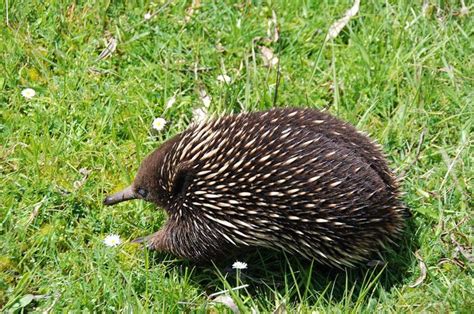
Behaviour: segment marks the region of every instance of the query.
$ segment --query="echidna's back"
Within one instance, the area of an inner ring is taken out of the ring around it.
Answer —
[[[264,113],[251,113],[251,115],[255,115],[256,121],[261,120],[262,116],[267,120],[274,124],[285,124],[309,129],[316,134],[322,134],[329,139],[337,144],[350,150],[368,163],[380,177],[387,186],[392,187],[397,187],[396,181],[392,176],[381,151],[376,143],[371,141],[368,137],[360,132],[351,125],[335,118],[335,117],[320,111],[307,109],[301,109],[287,108],[285,109],[279,109],[268,111]]]

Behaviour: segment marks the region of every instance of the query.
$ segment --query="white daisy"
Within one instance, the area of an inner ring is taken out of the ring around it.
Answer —
[[[150,20],[152,17],[151,13],[147,12],[148,13],[144,14],[144,19],[146,20]]]
[[[161,131],[165,126],[167,122],[166,121],[166,120],[160,117],[156,118],[155,118],[152,124],[152,128],[157,131]]]
[[[238,261],[237,261],[233,263],[232,268],[235,269],[241,270],[242,269],[246,269],[247,267],[247,263]]]
[[[35,90],[31,88],[26,88],[21,91],[21,95],[27,99],[32,99],[36,94]]]
[[[226,82],[224,83],[230,84],[232,80],[228,75],[219,75],[218,77],[217,75],[217,80],[221,82]]]
[[[111,235],[106,236],[103,241],[106,246],[110,247],[114,247],[120,245],[122,242],[119,235],[115,234],[111,234]]]

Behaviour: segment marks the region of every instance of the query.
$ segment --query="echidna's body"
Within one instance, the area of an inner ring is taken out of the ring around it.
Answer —
[[[406,209],[399,200],[397,184],[377,146],[351,126],[327,114],[313,110],[291,109],[278,109],[269,111],[227,116],[191,127],[167,142],[145,159],[132,186],[106,199],[105,204],[112,204],[129,198],[142,198],[153,202],[166,209],[169,219],[162,229],[147,239],[149,247],[193,260],[209,260],[237,251],[243,247],[262,247],[280,249],[335,266],[350,266],[363,260],[400,232],[404,224]]]

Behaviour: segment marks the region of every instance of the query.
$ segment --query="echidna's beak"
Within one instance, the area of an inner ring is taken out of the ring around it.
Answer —
[[[130,186],[112,195],[106,197],[103,202],[104,205],[112,205],[125,201],[138,198],[134,191],[133,190],[132,186]]]

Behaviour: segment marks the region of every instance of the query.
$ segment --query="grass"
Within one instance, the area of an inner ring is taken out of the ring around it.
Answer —
[[[468,15],[459,14],[462,6],[458,1],[430,1],[426,9],[410,0],[363,3],[359,13],[333,41],[323,42],[329,26],[351,6],[351,1],[266,1],[221,3],[205,1],[190,14],[191,2],[154,2],[84,1],[80,2],[54,1],[47,5],[35,0],[21,2],[9,0],[1,3],[0,51],[2,60],[0,80],[1,129],[0,272],[0,307],[5,311],[137,311],[164,312],[195,311],[226,311],[226,306],[209,302],[206,295],[246,283],[250,286],[229,293],[240,310],[267,312],[285,308],[290,312],[472,312],[474,306],[472,250],[473,126],[474,65],[472,5]],[[404,174],[405,201],[414,215],[398,250],[385,254],[388,262],[384,267],[363,267],[353,270],[335,271],[279,253],[258,252],[240,257],[250,266],[238,276],[224,265],[197,266],[127,244],[111,249],[101,243],[106,234],[116,233],[126,240],[151,233],[161,227],[166,216],[149,205],[138,201],[106,209],[101,203],[105,194],[129,184],[142,158],[166,139],[185,129],[192,119],[193,109],[202,107],[199,91],[203,88],[213,98],[208,113],[215,115],[285,106],[324,108],[366,131],[383,146],[397,175]],[[280,71],[263,66],[260,49],[262,45],[271,49],[280,60]],[[276,42],[264,41],[273,9],[276,14],[281,38]],[[117,50],[105,60],[96,60],[111,36],[118,40]],[[421,274],[414,252],[418,251],[427,268],[427,278],[415,288],[409,287]],[[167,129],[158,133],[150,131],[151,121],[160,115],[168,121]],[[29,101],[20,95],[25,87],[35,88],[37,95]],[[219,75],[228,74],[233,82],[224,85],[215,79]],[[165,110],[165,103],[175,94],[177,103]],[[151,20],[144,20],[145,12],[157,12]],[[86,179],[83,173],[82,168],[91,171]]]

